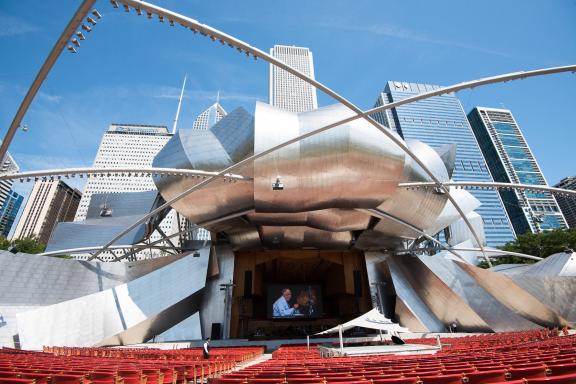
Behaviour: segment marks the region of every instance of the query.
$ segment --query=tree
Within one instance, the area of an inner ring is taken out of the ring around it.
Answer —
[[[25,237],[25,238],[13,240],[12,245],[20,252],[32,254],[36,254],[44,252],[46,245],[42,243],[40,243],[36,237]]]
[[[0,235],[0,250],[7,250],[11,247],[15,247],[18,252],[33,254],[43,253],[47,245],[40,243],[36,237],[28,237],[20,239],[9,241],[4,237]]]
[[[521,253],[544,258],[556,253],[562,252],[568,249],[576,249],[576,228],[570,229],[557,229],[536,234],[529,232],[518,236],[516,240],[510,242],[499,248],[503,250]],[[497,258],[493,263],[494,265],[503,264],[513,264],[524,263],[529,264],[535,261],[514,256],[511,256]],[[488,263],[482,262],[479,266],[486,268]]]
[[[5,237],[0,235],[0,250],[6,250],[10,247],[11,243],[10,241],[5,238]]]

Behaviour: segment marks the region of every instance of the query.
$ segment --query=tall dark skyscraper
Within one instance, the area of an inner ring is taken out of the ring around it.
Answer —
[[[548,185],[515,119],[509,110],[480,107],[476,107],[468,115],[469,121],[495,181],[499,182],[538,185]],[[499,191],[517,236],[528,231],[536,233],[546,230],[567,227],[564,218],[553,196],[547,192],[516,191]]]
[[[557,196],[556,199],[569,227],[572,228],[576,228],[576,199],[573,197],[565,197]],[[571,190],[576,190],[576,176],[571,176],[563,179],[553,187],[566,189]]]
[[[7,238],[11,230],[13,224],[21,206],[23,201],[23,196],[11,190],[6,194],[6,195],[2,204],[0,208],[0,235],[1,235]]]
[[[405,139],[414,139],[422,141],[434,148],[453,143],[457,144],[456,161],[453,177],[453,181],[493,181],[481,151],[467,119],[461,104],[454,94],[448,94],[434,97],[388,110],[383,113],[378,113],[373,116],[377,121],[393,130]],[[471,192],[482,204],[476,211],[481,215],[484,225],[487,245],[493,247],[502,245],[515,238],[513,229],[498,192],[493,190],[472,190]],[[379,96],[375,106],[379,106],[400,100],[418,94],[440,88],[434,85],[389,81],[384,90]]]

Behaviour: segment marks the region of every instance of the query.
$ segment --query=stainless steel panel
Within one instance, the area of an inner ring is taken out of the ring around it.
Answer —
[[[158,154],[152,165],[156,167],[177,167],[210,171],[219,171],[253,154],[254,130],[254,124],[253,117],[242,108],[238,108],[226,116],[208,131],[185,129],[178,131]],[[175,209],[194,223],[211,220],[218,217],[253,208],[253,184],[249,182],[231,182],[221,179],[213,182],[201,189],[190,194],[173,205]],[[168,200],[199,183],[204,178],[197,178],[173,176],[163,177],[155,176],[154,180],[164,199]],[[253,176],[253,169],[251,164],[237,170],[238,173],[249,177]]]
[[[445,327],[449,324],[456,322],[460,331],[475,332],[488,332],[492,331],[491,327],[461,298],[447,285],[437,276],[417,257],[405,256],[393,256],[388,259],[390,269],[395,277],[394,281],[395,287],[399,279],[403,279],[405,284],[409,284],[413,291],[433,315]],[[406,304],[414,298],[409,297],[401,297]],[[430,329],[432,328],[423,322]]]
[[[342,249],[350,249],[352,237],[351,233],[347,231],[343,232],[331,232],[307,227],[297,226],[278,227],[266,226],[261,226],[259,230],[262,243],[265,247],[285,249],[296,248]]]
[[[514,331],[520,329],[531,329],[540,328],[540,326],[520,316],[503,305],[479,285],[467,274],[462,272],[460,268],[451,260],[447,259],[441,254],[433,256],[420,256],[419,259],[473,310],[489,325],[491,329],[497,332],[505,332]]]
[[[456,262],[459,267],[476,281],[482,288],[488,292],[505,306],[519,315],[534,323],[547,327],[569,325],[566,319],[565,319],[554,311],[546,304],[519,286],[509,277],[503,274],[486,270],[461,262]]]
[[[250,221],[256,225],[279,226],[307,226],[313,228],[329,231],[344,231],[363,230],[367,228],[371,220],[371,216],[355,210],[343,209],[325,209],[316,211],[293,213],[255,213],[247,215]]]
[[[447,195],[438,193],[432,188],[413,190],[407,190],[403,188],[397,188],[396,192],[379,206],[378,209],[404,221],[422,230],[432,225],[439,215],[446,204]],[[448,181],[448,172],[440,157],[432,148],[425,144],[414,140],[406,140],[407,145],[431,170],[440,181]],[[407,237],[418,237],[419,235],[414,236],[414,232],[406,227],[395,225],[389,220],[381,220],[373,229],[386,236]],[[430,177],[411,158],[407,157],[403,175],[402,182],[431,181]]]
[[[367,122],[358,120],[332,129],[304,140],[257,160],[254,165],[255,174],[255,212],[300,212],[332,208],[374,208],[393,193],[402,173],[404,162],[404,155],[399,148]],[[260,152],[280,143],[340,119],[351,116],[351,111],[339,104],[299,114],[284,111],[259,101],[256,106],[255,135],[255,152]],[[271,186],[278,176],[284,184],[284,190],[273,190]]]

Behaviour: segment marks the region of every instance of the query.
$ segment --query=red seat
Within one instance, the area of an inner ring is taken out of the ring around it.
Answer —
[[[262,384],[279,384],[284,382],[284,378],[249,378],[247,383],[252,383],[257,384],[255,383]]]
[[[491,383],[497,381],[506,381],[506,372],[503,368],[498,370],[491,370],[474,372],[466,373],[465,376],[469,384],[484,384]]]
[[[545,366],[537,366],[539,367],[517,368],[511,368],[508,370],[509,376],[509,380],[525,379],[532,378],[546,377],[546,370]]]
[[[539,378],[527,379],[526,382],[528,384],[576,384],[576,374],[569,374],[567,375],[563,375],[551,376],[543,378]]]
[[[0,378],[16,378],[18,377],[18,373],[17,372],[9,371],[0,371]]]
[[[51,376],[47,374],[31,373],[22,373],[19,378],[30,379],[34,379],[36,382],[36,384],[49,384]]]
[[[14,378],[10,378],[0,377],[0,383],[7,384],[34,384],[36,380],[32,379],[26,379]]]
[[[576,363],[562,364],[552,364],[552,363],[546,367],[549,371],[549,374],[555,376],[559,375],[572,374],[576,373]]]
[[[323,380],[319,378],[291,378],[289,377],[285,379],[288,384],[319,384],[323,383]]]
[[[210,383],[221,384],[237,384],[246,383],[248,382],[244,379],[234,378],[221,378],[217,379],[213,379],[209,380]]]
[[[82,384],[83,382],[84,376],[78,375],[53,374],[55,375],[51,375],[51,383],[54,384]]]
[[[424,384],[462,384],[462,379],[463,375],[459,374],[453,374],[451,375],[426,376],[420,376],[420,381]]]
[[[395,378],[383,379],[373,380],[372,383],[375,384],[417,384],[418,382],[418,378],[414,377],[412,378]]]

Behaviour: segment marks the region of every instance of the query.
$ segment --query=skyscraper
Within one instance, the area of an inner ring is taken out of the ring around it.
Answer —
[[[270,64],[269,81],[269,103],[283,109],[294,112],[301,112],[313,110],[318,108],[316,90],[313,86],[282,69]],[[291,46],[276,45],[269,51],[272,56],[282,61],[291,67],[314,79],[314,68],[312,52],[308,48]]]
[[[556,196],[556,199],[569,227],[572,228],[576,228],[576,200],[574,197],[570,197]],[[576,176],[571,176],[563,179],[553,187],[566,189],[571,190],[576,190]]]
[[[9,191],[0,207],[0,235],[1,235],[7,238],[23,201],[23,196],[13,191]]]
[[[7,153],[4,158],[4,160],[0,167],[0,173],[14,173],[19,171],[19,168],[17,164],[9,153]],[[0,208],[4,202],[9,196],[12,191],[13,180],[0,180]]]
[[[166,143],[172,135],[165,126],[125,124],[111,124],[102,139],[93,166],[95,168],[136,168],[151,167],[153,158]],[[121,174],[117,175],[112,175],[105,177],[92,177],[88,180],[74,221],[81,221],[85,219],[91,198],[93,193],[106,193],[133,192],[155,190],[156,188],[151,176]],[[160,225],[161,230],[168,235],[177,231],[176,211],[171,210]],[[162,238],[156,233],[151,236],[153,241]],[[76,255],[76,258],[81,259],[88,257],[87,255]],[[136,257],[150,257],[148,254]]]
[[[22,214],[14,232],[13,239],[29,237],[36,237],[42,244],[47,244],[55,225],[59,222],[64,222],[73,220],[81,198],[81,192],[60,180],[45,181],[39,180],[35,184],[25,206]]]
[[[198,130],[208,130],[224,117],[227,113],[217,100],[214,104],[200,114],[195,120],[193,124],[193,129]]]
[[[452,143],[457,144],[455,169],[452,177],[454,181],[493,181],[481,151],[464,112],[461,104],[454,94],[447,94],[408,104],[373,115],[376,120],[396,132],[405,139],[414,139],[422,141],[434,148],[439,148],[444,145]],[[498,192],[491,190],[472,190],[471,192],[482,204],[476,211],[480,214],[483,220],[486,237],[487,246],[500,246],[514,239],[514,232]],[[390,81],[378,98],[375,107],[400,100],[421,93],[440,88],[435,85]]]
[[[193,124],[193,130],[209,130],[224,117],[228,114],[219,103],[219,96],[217,100],[214,104],[198,115]],[[206,229],[200,228],[193,231],[191,235],[191,239],[196,240],[210,240],[210,233]],[[181,227],[189,225],[189,222],[182,216],[181,221]]]
[[[548,185],[523,135],[510,110],[480,107],[476,107],[468,115],[469,121],[495,181],[499,182],[541,185]],[[546,230],[566,227],[566,223],[554,198],[550,193],[544,192],[515,191],[499,191],[517,236],[528,231],[536,233]]]

